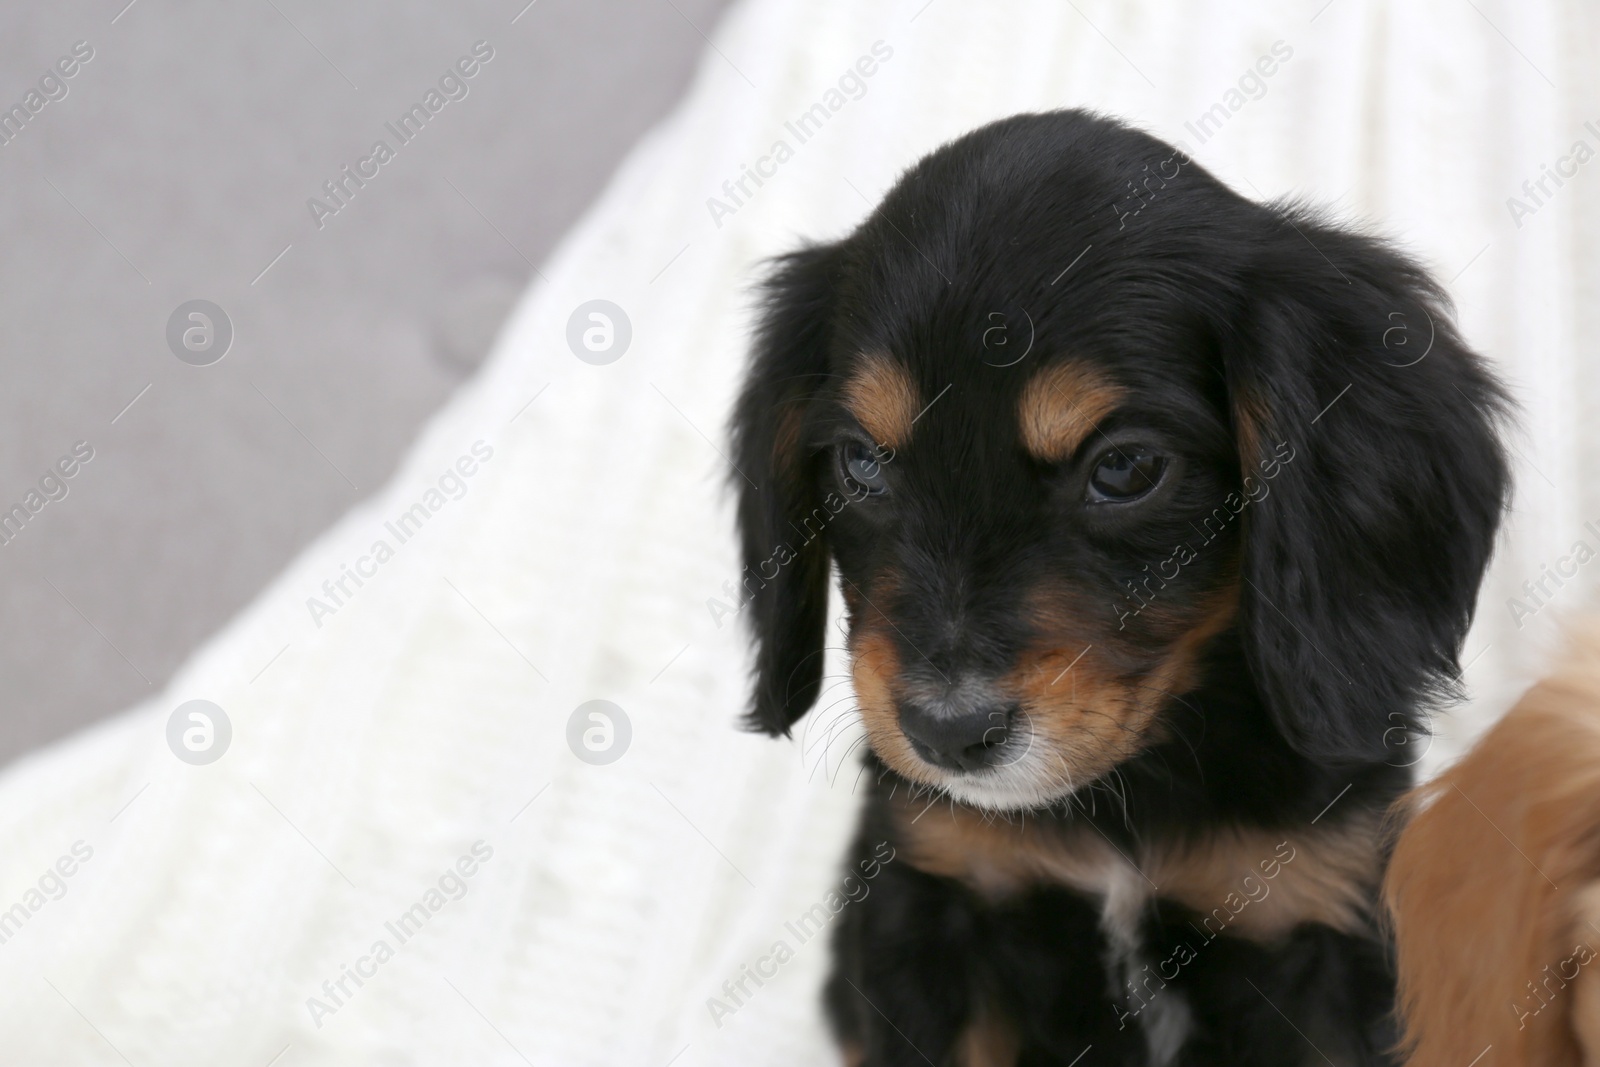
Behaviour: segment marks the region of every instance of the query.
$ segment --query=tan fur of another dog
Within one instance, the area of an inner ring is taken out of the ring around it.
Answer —
[[[1410,1067],[1600,1067],[1600,624],[1590,622],[1577,633],[1565,660],[1556,672],[1533,688],[1460,762],[1404,799],[1412,819],[1400,834],[1386,880],[1385,893],[1397,942],[1400,990]],[[1559,982],[1562,962],[1572,960],[1580,944],[1597,954],[1570,980]]]

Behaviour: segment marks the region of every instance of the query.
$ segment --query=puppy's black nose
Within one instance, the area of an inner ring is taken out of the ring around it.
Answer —
[[[1000,751],[1009,738],[1019,709],[1017,704],[993,705],[975,710],[953,712],[947,709],[931,709],[910,701],[900,707],[900,725],[916,753],[928,762],[950,770],[973,771],[998,762]]]

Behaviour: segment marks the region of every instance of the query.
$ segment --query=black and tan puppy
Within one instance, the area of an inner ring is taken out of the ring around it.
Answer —
[[[1382,813],[1411,782],[1408,751],[1427,707],[1451,695],[1460,647],[1507,495],[1507,470],[1494,429],[1503,394],[1451,327],[1440,291],[1418,266],[1376,241],[1331,227],[1305,211],[1243,200],[1174,148],[1104,117],[1062,112],[1008,118],[955,141],[913,167],[851,236],[786,256],[771,277],[752,370],[734,416],[742,540],[758,656],[752,725],[785,734],[818,698],[832,566],[848,609],[850,663],[874,772],[858,849],[888,840],[897,850],[870,897],[841,916],[827,1006],[848,1059],[859,1064],[1386,1064],[1395,1040],[1392,963],[1372,912],[1383,865]]]

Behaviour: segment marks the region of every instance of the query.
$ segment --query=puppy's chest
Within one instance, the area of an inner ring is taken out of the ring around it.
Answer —
[[[1300,923],[1319,923],[1357,936],[1371,933],[1370,903],[1381,874],[1378,826],[1370,820],[1340,826],[1279,829],[1221,826],[1180,840],[1153,840],[1129,848],[1115,844],[1085,820],[1046,823],[987,815],[965,808],[931,808],[897,800],[890,803],[904,855],[919,870],[960,881],[983,899],[999,903],[1032,889],[1062,886],[1097,900],[1102,928],[1111,946],[1123,954],[1137,950],[1139,928],[1155,900],[1181,905],[1206,936],[1222,935],[1269,943],[1279,940]]]

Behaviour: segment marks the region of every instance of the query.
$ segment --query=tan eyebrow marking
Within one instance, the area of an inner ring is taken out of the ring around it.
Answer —
[[[894,448],[902,447],[911,435],[912,424],[919,413],[918,393],[905,369],[886,354],[874,353],[865,355],[847,383],[844,392],[844,404],[878,444]]]
[[[1046,462],[1058,462],[1069,457],[1095,428],[1122,400],[1124,391],[1096,369],[1081,363],[1061,363],[1040,371],[1025,385],[1019,404],[1018,415],[1022,444],[1034,457]]]

